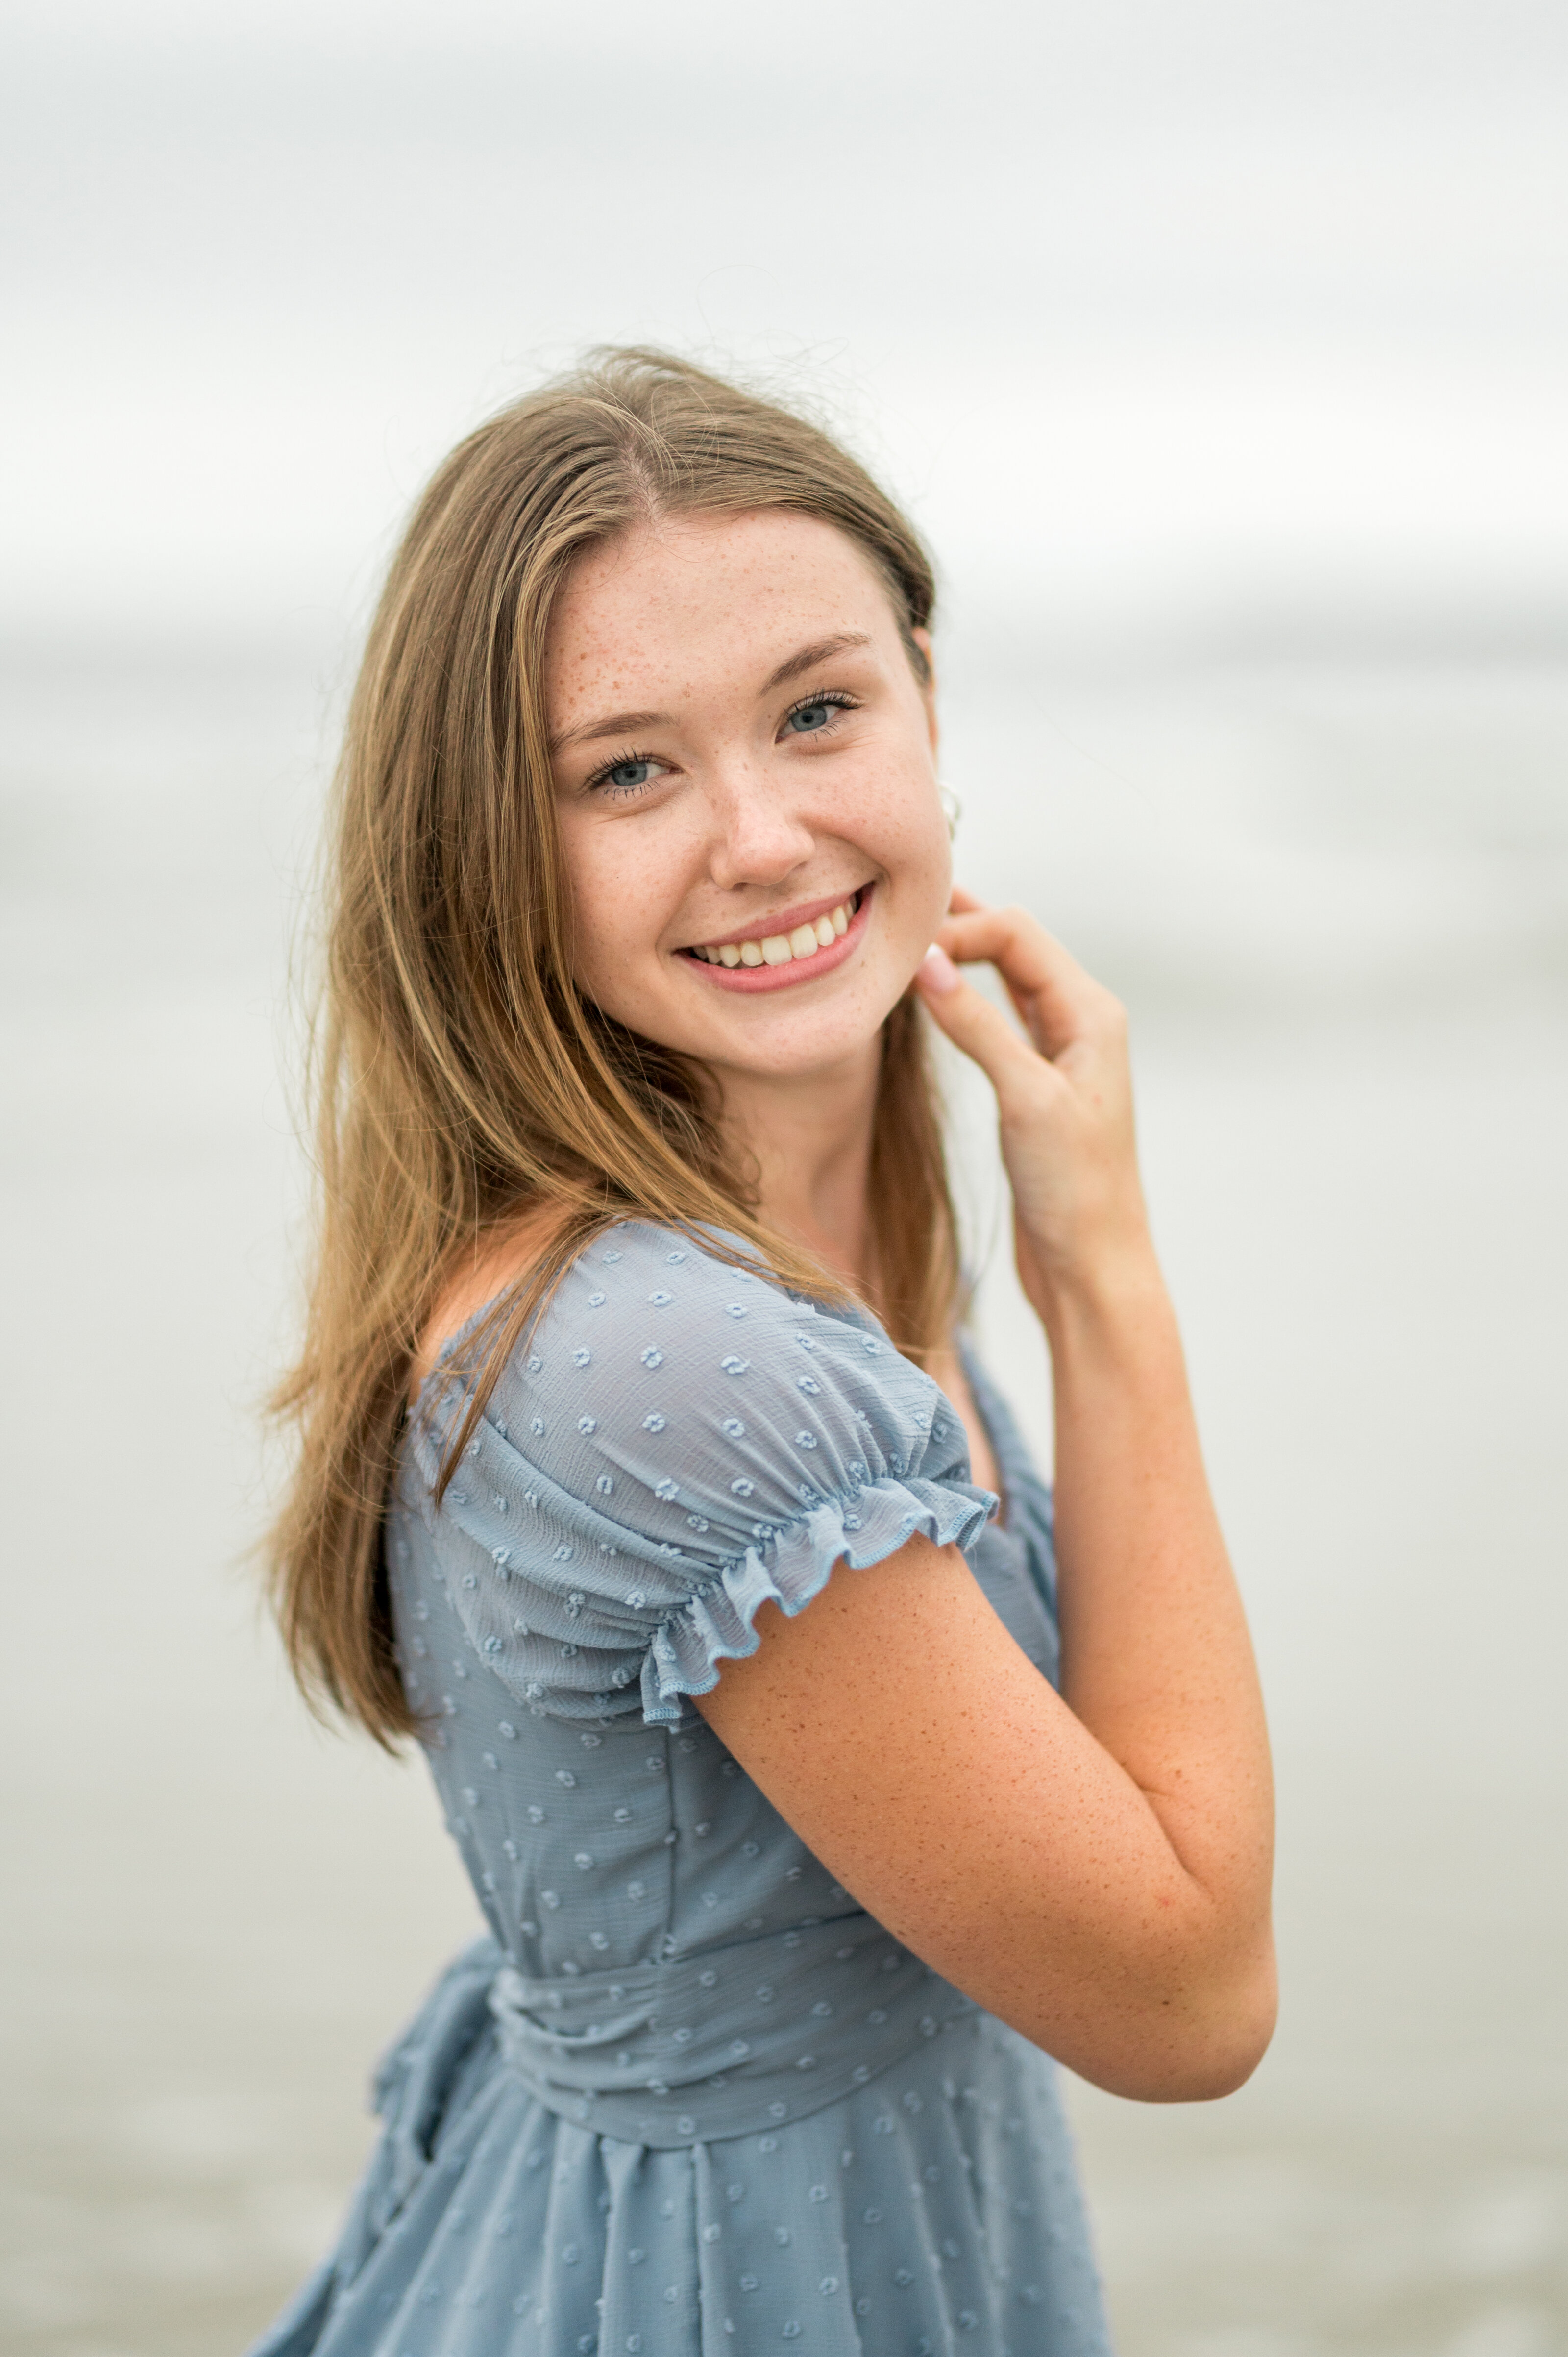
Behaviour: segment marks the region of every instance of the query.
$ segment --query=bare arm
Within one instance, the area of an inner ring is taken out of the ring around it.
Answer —
[[[914,1540],[886,1564],[835,1580],[797,1621],[769,1614],[757,1654],[730,1665],[699,1707],[803,1838],[876,1917],[967,1992],[1087,2077],[1118,2093],[1156,2100],[1221,2094],[1248,2076],[1267,2043],[1275,2002],[1269,1917],[1272,1809],[1267,1747],[1251,1646],[1203,1471],[1176,1324],[1148,1236],[1137,1178],[1122,1010],[1022,913],[984,911],[959,898],[942,940],[957,959],[994,961],[1004,975],[1028,1039],[937,960],[921,975],[935,1018],[994,1082],[1015,1204],[1020,1274],[1050,1341],[1056,1379],[1063,1696],[1047,1687],[996,1619],[957,1551]]]

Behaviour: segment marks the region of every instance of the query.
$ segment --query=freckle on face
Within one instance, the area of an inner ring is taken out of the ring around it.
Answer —
[[[622,713],[661,716],[601,742],[567,748],[558,759],[558,812],[576,913],[576,971],[590,996],[634,1031],[720,1067],[798,1075],[865,1051],[911,976],[944,911],[950,882],[947,833],[935,790],[929,705],[909,664],[886,587],[854,542],[818,519],[775,512],[669,520],[589,552],[565,584],[553,619],[545,674],[552,727],[558,736]],[[872,886],[865,938],[837,972],[753,997],[714,987],[680,950],[747,930],[758,920]],[[807,694],[841,688],[856,701],[814,747],[788,733],[787,714]],[[628,756],[656,765],[655,787],[639,801],[584,790],[596,769]],[[869,641],[768,694],[763,684],[780,662],[838,636]]]

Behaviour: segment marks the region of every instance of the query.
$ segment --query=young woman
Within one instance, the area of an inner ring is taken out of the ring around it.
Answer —
[[[1140,1196],[1121,1009],[1026,916],[954,893],[936,758],[929,566],[911,529],[860,468],[809,423],[660,355],[624,352],[504,412],[447,459],[414,514],[371,633],[339,782],[321,1094],[324,1225],[306,1353],[285,1394],[302,1448],[274,1556],[284,1628],[301,1676],[385,1740],[423,1742],[491,1932],[446,1975],[381,2076],[384,2135],[336,2254],[259,2348],[333,2357],[746,2357],[796,2340],[814,2357],[1086,2357],[1107,2341],[1051,2061],[1145,2101],[1222,2095],[1258,2062],[1273,2026],[1269,1760],[1248,1638],[1203,1475],[1176,1333]],[[923,1041],[932,1019],[994,1083],[1024,1286],[1049,1340],[1057,1387],[1056,1511],[960,1330],[959,1256]],[[961,977],[987,962],[1004,976],[1020,1028]]]

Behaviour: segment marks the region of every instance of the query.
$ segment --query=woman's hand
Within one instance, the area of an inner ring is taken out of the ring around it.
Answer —
[[[1269,1907],[1273,1814],[1267,1735],[1246,1625],[1207,1482],[1176,1319],[1150,1240],[1135,1156],[1124,1021],[1122,1007],[1022,910],[989,911],[961,892],[918,979],[938,1025],[988,1073],[999,1100],[1002,1146],[1014,1194],[1019,1272],[1051,1347],[1056,1439],[1055,1493],[1063,1695],[1080,1724],[1137,1788],[1193,1886],[1207,1895],[1247,2007],[1273,2006]],[[996,965],[1027,1037],[957,974],[955,963]]]
[[[1137,1163],[1124,1014],[1121,1005],[1022,909],[989,909],[961,890],[954,890],[950,913],[916,977],[926,1004],[940,1028],[986,1072],[997,1093],[1002,1149],[1014,1197],[1018,1270],[1032,1304],[1047,1325],[1062,1292],[1115,1293],[1155,1276]],[[983,962],[997,967],[1026,1036],[961,975],[958,967]]]
[[[1275,2003],[1269,1911],[1273,1810],[1267,1740],[1245,1621],[1208,1490],[1174,1315],[1152,1250],[1136,1164],[1122,1008],[1021,910],[988,911],[961,893],[918,980],[936,1021],[993,1081],[1015,1202],[1019,1269],[1051,1344],[1056,1421],[1055,1521],[1063,1653],[1059,1700],[998,1621],[958,1552],[916,1537],[883,1564],[834,1580],[797,1620],[763,1608],[757,1653],[732,1663],[696,1706],[796,1830],[874,1914],[968,1993],[1101,2086],[1156,2101],[1213,2095],[1240,2083],[1268,2043]],[[960,976],[952,961],[997,965],[1027,1037]]]

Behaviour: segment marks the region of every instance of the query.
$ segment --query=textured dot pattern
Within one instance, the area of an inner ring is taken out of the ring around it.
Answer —
[[[446,1975],[381,2073],[381,2138],[336,2251],[252,2357],[750,2357],[793,2343],[821,2357],[1102,2357],[1106,2330],[1052,2064],[941,1982],[857,1908],[689,1706],[726,1656],[750,1652],[761,1601],[800,1610],[828,1580],[893,1553],[916,1528],[960,1543],[1001,1618],[1047,1676],[1057,1663],[1049,1500],[983,1371],[969,1367],[1007,1492],[1004,1528],[969,1481],[964,1428],[947,1400],[868,1318],[821,1312],[659,1229],[625,1225],[592,1245],[497,1387],[438,1507],[433,1474],[461,1405],[459,1337],[408,1430],[387,1532],[401,1664],[447,1818],[490,1929]]]
[[[524,1708],[597,1721],[639,1712],[647,1725],[680,1724],[690,1695],[712,1688],[721,1660],[754,1651],[757,1609],[765,1599],[800,1610],[842,1557],[853,1566],[882,1559],[917,1531],[972,1544],[994,1501],[970,1484],[963,1424],[933,1382],[899,1355],[869,1316],[826,1312],[651,1228],[623,1226],[571,1269],[522,1356],[507,1369],[436,1512],[430,1504],[438,1468],[467,1408],[461,1337],[438,1367],[410,1430],[394,1518],[394,1542],[439,1532],[445,1585],[472,1645]]]

